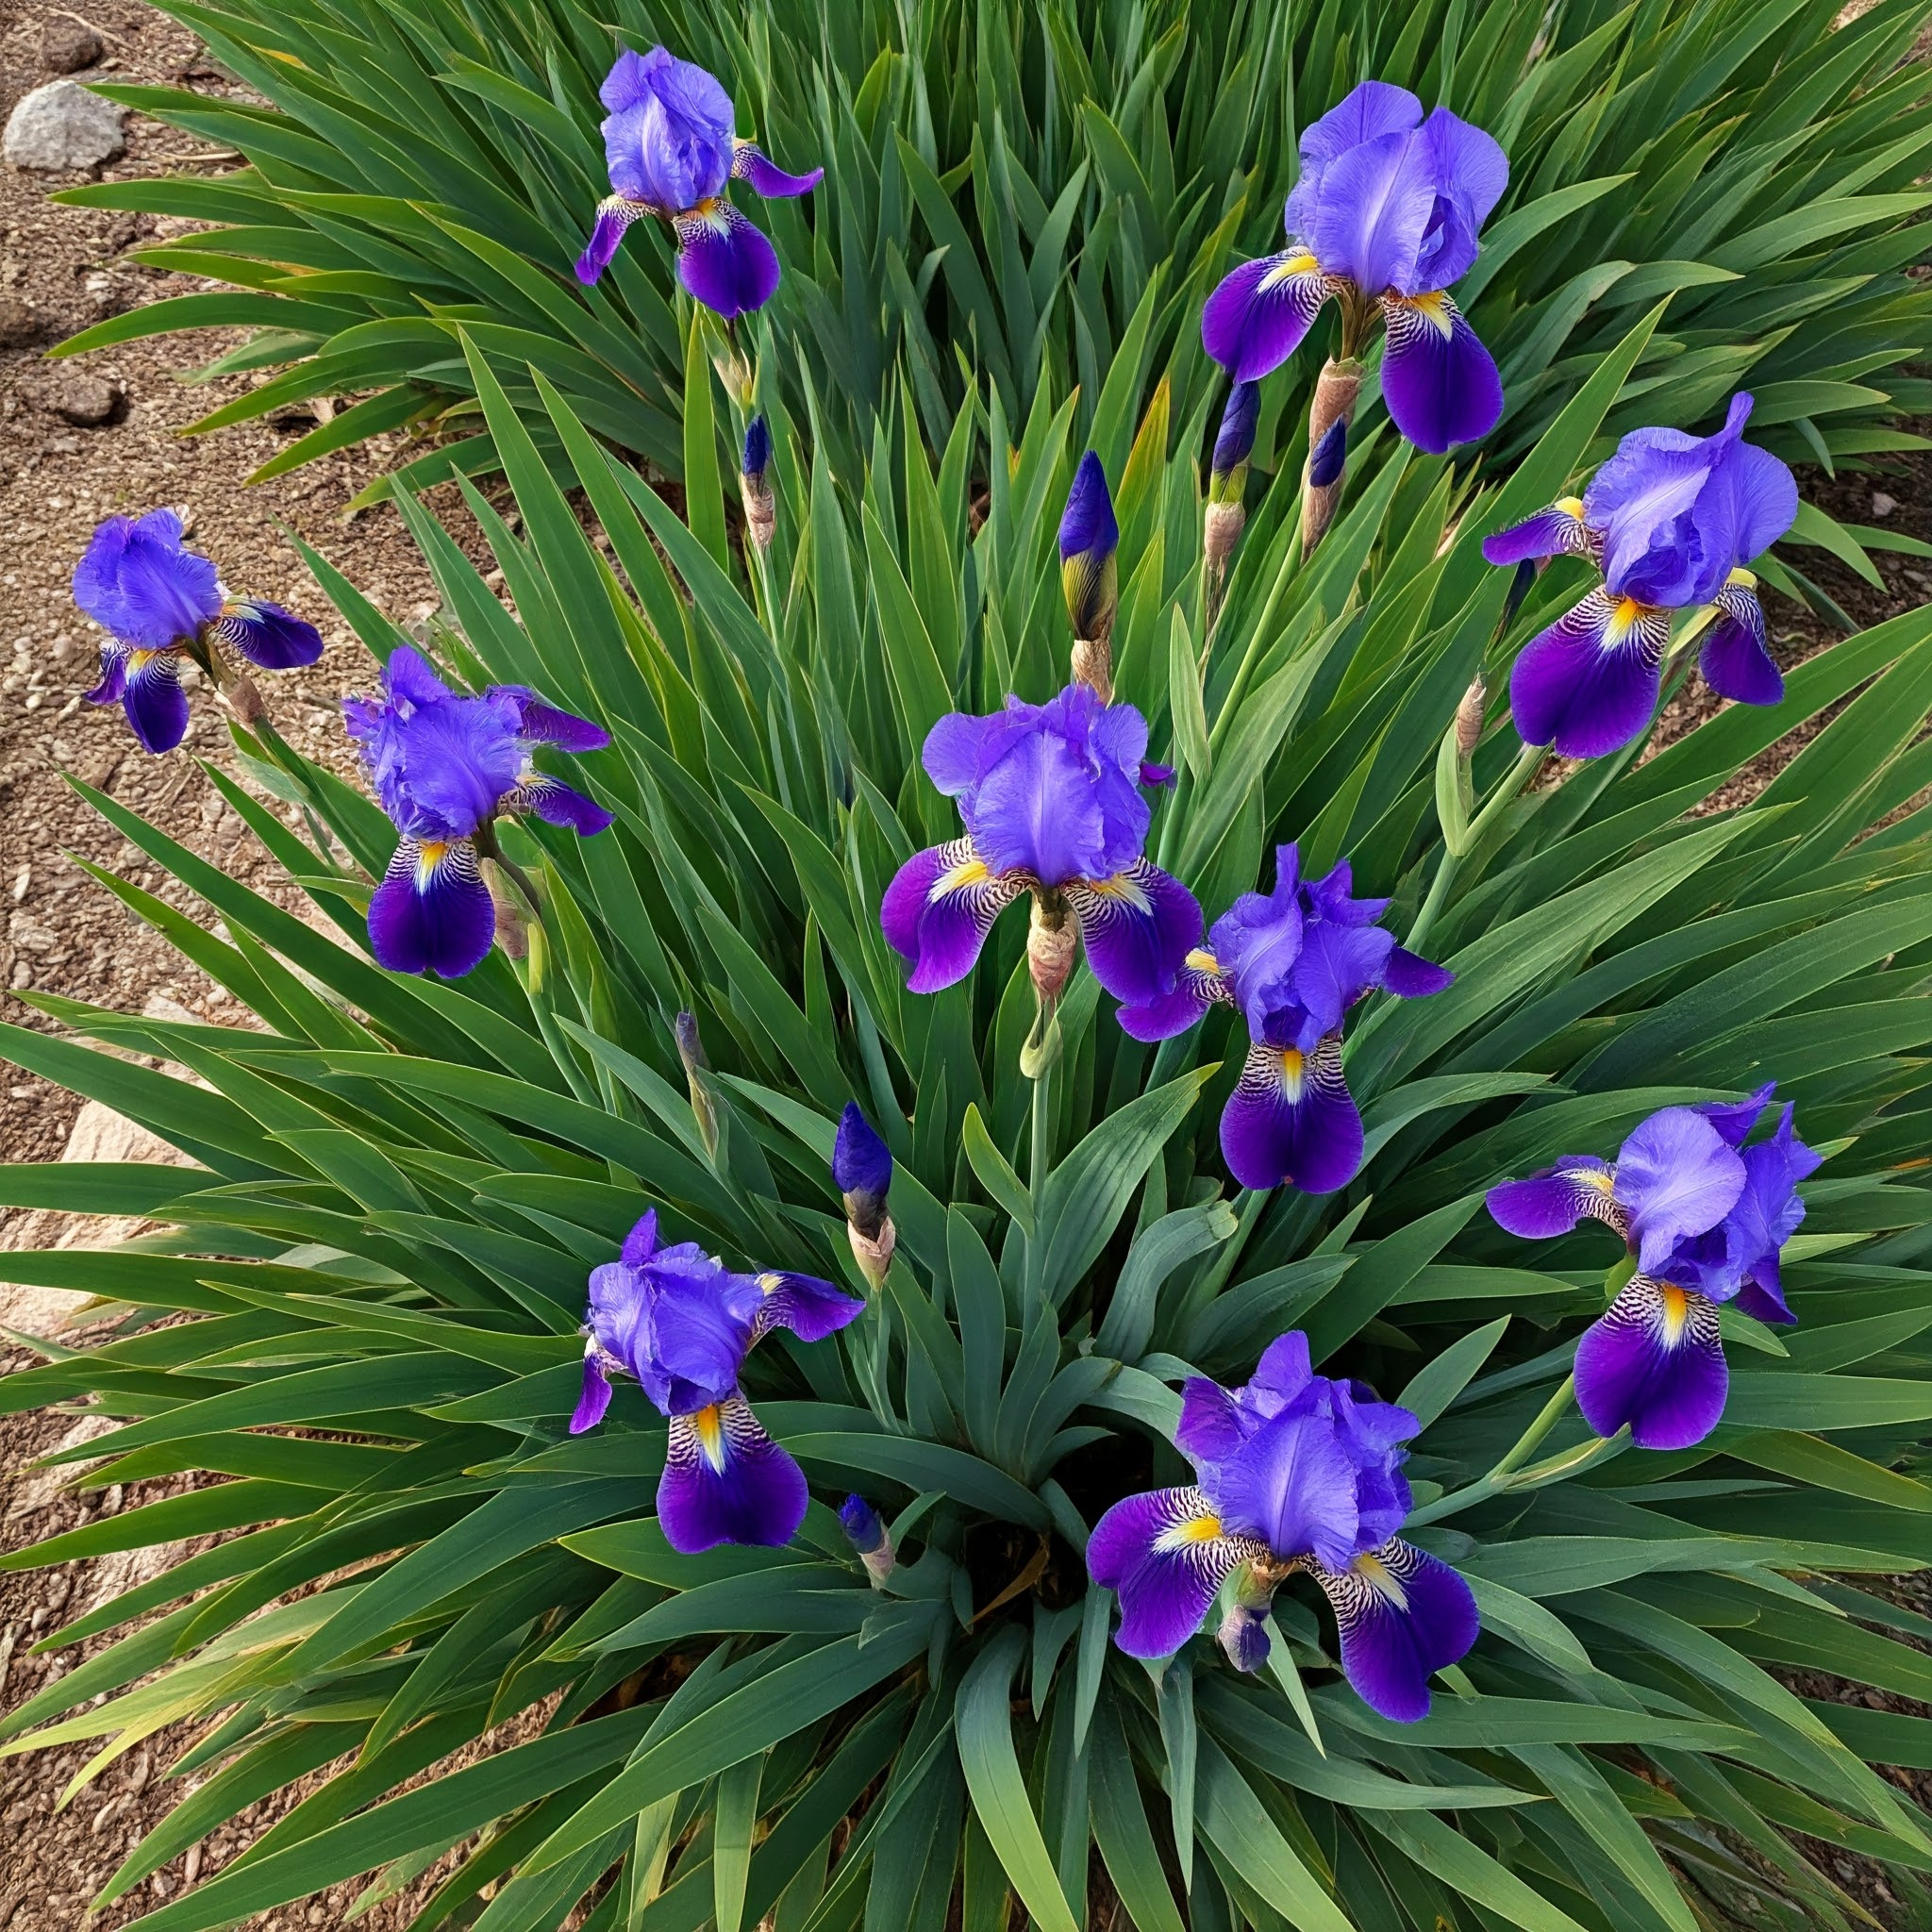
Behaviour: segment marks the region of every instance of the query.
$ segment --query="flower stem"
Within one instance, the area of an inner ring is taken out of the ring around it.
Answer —
[[[1029,1324],[1044,1296],[1043,1272],[1045,1256],[1044,1198],[1051,1171],[1051,1134],[1053,1071],[1058,1056],[1057,1052],[1042,1057],[1044,1062],[1032,1078],[1029,1190],[1034,1231],[1026,1242],[1024,1307]]]
[[[1548,752],[1548,746],[1525,745],[1513,767],[1471,821],[1458,853],[1445,846],[1428,894],[1404,943],[1410,952],[1419,949],[1432,927],[1461,868],[1462,858],[1474,850],[1481,835],[1540,769]]]
[[[1574,1374],[1566,1377],[1519,1439],[1484,1477],[1463,1489],[1449,1493],[1412,1511],[1407,1520],[1408,1526],[1419,1526],[1457,1513],[1507,1490],[1528,1486],[1530,1479],[1546,1480],[1532,1470],[1517,1475],[1566,1411],[1574,1393]],[[1575,1452],[1568,1452],[1554,1460],[1566,1463]],[[1554,1472],[1555,1475],[1570,1473],[1566,1468]]]
[[[1210,751],[1218,755],[1262,654],[1262,644],[1277,608],[1303,557],[1299,524],[1291,533],[1281,562],[1260,611],[1252,627],[1248,642],[1226,696],[1217,714],[1210,735]]]

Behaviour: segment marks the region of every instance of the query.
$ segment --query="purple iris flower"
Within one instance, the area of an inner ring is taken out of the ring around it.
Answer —
[[[1272,893],[1247,892],[1214,924],[1206,949],[1190,952],[1172,994],[1123,1008],[1120,1024],[1136,1039],[1158,1041],[1187,1030],[1215,1004],[1235,1008],[1246,1021],[1251,1041],[1242,1073],[1221,1118],[1221,1143],[1229,1170],[1243,1187],[1259,1190],[1286,1184],[1318,1194],[1343,1188],[1359,1170],[1363,1150],[1362,1119],[1342,1076],[1341,1040],[1345,1014],[1355,1003],[1377,988],[1404,998],[1430,995],[1451,985],[1454,974],[1398,945],[1391,933],[1375,924],[1391,901],[1352,897],[1352,869],[1345,859],[1322,880],[1301,880],[1296,844],[1277,848],[1277,878]]]
[[[225,598],[213,562],[187,548],[179,514],[164,508],[137,518],[112,516],[97,526],[73,575],[73,593],[78,608],[109,634],[101,650],[101,679],[86,697],[96,705],[118,700],[144,750],[161,754],[178,745],[187,730],[190,705],[178,680],[184,654],[225,690],[236,682],[222,658],[221,646],[226,645],[261,669],[279,670],[312,664],[325,648],[317,629],[274,602]]]
[[[1237,382],[1257,381],[1292,354],[1331,295],[1343,305],[1345,355],[1378,309],[1388,338],[1381,376],[1384,398],[1398,430],[1418,447],[1435,454],[1487,435],[1500,418],[1504,397],[1496,365],[1445,291],[1476,261],[1480,227],[1508,184],[1507,159],[1493,138],[1441,107],[1424,118],[1419,98],[1403,88],[1367,80],[1302,134],[1300,176],[1285,206],[1288,249],[1236,268],[1203,308],[1203,345]]]
[[[823,168],[797,176],[777,168],[751,142],[736,138],[734,106],[721,83],[705,69],[675,58],[661,45],[641,56],[627,50],[619,57],[599,92],[608,114],[601,125],[612,193],[599,204],[591,238],[575,268],[581,282],[593,284],[614,257],[628,225],[649,216],[669,224],[676,242],[679,282],[694,298],[727,321],[762,307],[775,291],[781,273],[772,243],[728,201],[727,182],[739,177],[764,198],[803,196],[823,179]]]
[[[1429,1711],[1428,1677],[1467,1655],[1480,1629],[1473,1593],[1456,1571],[1398,1537],[1412,1502],[1401,1467],[1421,1424],[1408,1410],[1379,1401],[1365,1383],[1313,1375],[1307,1336],[1290,1331],[1268,1347],[1248,1385],[1230,1391],[1199,1376],[1186,1382],[1175,1442],[1196,1470],[1196,1485],[1130,1496],[1107,1510],[1089,1540],[1088,1564],[1094,1582],[1118,1592],[1123,1613],[1117,1641],[1129,1655],[1155,1659],[1174,1653],[1194,1634],[1228,1576],[1241,1573],[1233,1605],[1218,1638],[1239,1669],[1257,1669],[1269,1651],[1265,1624],[1275,1590],[1297,1571],[1311,1574],[1334,1607],[1344,1674],[1370,1707],[1397,1722],[1416,1722]]]
[[[971,972],[995,916],[1023,894],[1033,894],[1035,922],[1060,930],[1071,916],[1098,982],[1120,1001],[1142,1004],[1172,994],[1203,926],[1199,906],[1184,886],[1143,857],[1152,813],[1141,789],[1168,775],[1144,760],[1149,730],[1141,712],[1125,703],[1106,704],[1089,685],[1075,683],[1041,707],[1008,695],[1005,709],[989,716],[951,713],[935,724],[923,747],[924,767],[941,792],[958,798],[966,836],[917,853],[899,871],[883,896],[880,924],[890,943],[913,964],[908,990],[936,992]]]
[[[1601,1220],[1624,1238],[1638,1270],[1607,1311],[1581,1338],[1575,1359],[1576,1398],[1589,1426],[1606,1438],[1627,1425],[1640,1447],[1669,1451],[1692,1446],[1712,1433],[1723,1414],[1728,1378],[1716,1309],[1727,1300],[1761,1322],[1793,1323],[1781,1285],[1780,1251],[1805,1216],[1795,1186],[1816,1170],[1822,1158],[1794,1138],[1789,1104],[1770,1138],[1745,1144],[1774,1092],[1768,1084],[1743,1103],[1669,1108],[1647,1118],[1624,1142],[1614,1165],[1590,1156],[1567,1156],[1538,1174],[1491,1189],[1487,1200],[1492,1217],[1509,1232],[1536,1240],[1568,1233],[1585,1217]]]
[[[590,1275],[582,1392],[569,1426],[580,1434],[601,1421],[609,1406],[611,1374],[631,1374],[670,1424],[665,1466],[656,1497],[660,1524],[672,1548],[691,1555],[725,1542],[779,1546],[791,1541],[805,1515],[808,1495],[802,1469],[758,1423],[738,1383],[750,1348],[774,1328],[786,1327],[807,1343],[821,1341],[855,1319],[866,1305],[823,1280],[785,1271],[736,1274],[692,1242],[659,1247],[656,1211],[650,1209],[632,1227],[617,1261],[598,1267]]]
[[[1773,706],[1783,697],[1783,678],[1767,648],[1765,618],[1748,563],[1791,527],[1799,506],[1795,479],[1782,459],[1740,440],[1754,399],[1742,391],[1732,397],[1724,429],[1701,440],[1673,429],[1648,428],[1628,433],[1579,497],[1571,496],[1483,541],[1485,558],[1499,566],[1574,553],[1599,566],[1604,582],[1523,649],[1511,675],[1511,707],[1517,727],[1525,744],[1550,744],[1564,757],[1591,758],[1622,749],[1643,731],[1657,707],[1673,611],[1714,605],[1717,618],[1703,642],[1699,665],[1707,683],[1724,698]]]
[[[539,743],[575,753],[600,749],[610,741],[603,727],[548,705],[525,687],[496,686],[475,697],[455,694],[418,650],[401,645],[382,672],[383,698],[344,698],[343,715],[380,803],[402,836],[369,908],[369,936],[377,961],[390,970],[458,977],[473,970],[488,953],[494,929],[494,908],[478,861],[493,848],[492,823],[499,815],[527,813],[587,836],[606,829],[612,815],[578,791],[535,767],[532,754]]]

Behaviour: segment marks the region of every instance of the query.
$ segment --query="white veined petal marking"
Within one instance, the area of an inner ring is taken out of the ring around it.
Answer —
[[[1307,250],[1291,250],[1278,257],[1256,285],[1257,293],[1267,293],[1303,277],[1318,276],[1325,283],[1315,256]]]
[[[1385,297],[1385,325],[1394,334],[1419,325],[1432,328],[1443,341],[1453,338],[1458,312],[1455,305],[1444,291],[1430,291],[1408,297]]]

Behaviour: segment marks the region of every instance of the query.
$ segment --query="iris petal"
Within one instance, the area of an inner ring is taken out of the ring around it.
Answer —
[[[1668,613],[1618,597],[1600,587],[1525,646],[1511,671],[1510,695],[1513,718],[1525,745],[1551,745],[1561,756],[1588,758],[1617,751],[1638,737],[1649,724],[1657,700],[1662,658],[1670,637]]]
[[[1343,1671],[1353,1688],[1369,1707],[1391,1721],[1410,1724],[1426,1716],[1430,1707],[1429,1676],[1467,1656],[1479,1633],[1479,1615],[1468,1582],[1441,1560],[1395,1538],[1374,1551],[1357,1556],[1345,1569],[1316,1568],[1315,1574],[1336,1613]]]
[[[1764,611],[1754,588],[1728,584],[1714,599],[1719,615],[1702,648],[1699,666],[1706,682],[1720,695],[1740,702],[1762,706],[1775,705],[1784,698],[1784,675],[1769,653]]]
[[[807,1482],[798,1463],[764,1429],[741,1393],[734,1392],[720,1403],[670,1418],[666,1462],[657,1496],[659,1522],[669,1544],[682,1554],[696,1554],[724,1543],[777,1547],[790,1542],[804,1519],[808,1500]]]
[[[1625,1214],[1612,1195],[1613,1174],[1607,1164],[1594,1157],[1565,1157],[1545,1173],[1492,1187],[1486,1197],[1490,1213],[1504,1229],[1525,1239],[1549,1239],[1572,1231],[1583,1218],[1596,1218],[1623,1233]]]
[[[273,671],[312,665],[321,658],[325,642],[316,627],[276,604],[263,600],[242,600],[227,606],[212,628],[216,637],[232,646],[256,666]]]
[[[731,170],[733,175],[743,180],[762,198],[793,198],[808,192],[822,181],[825,170],[821,166],[802,175],[795,175],[782,169],[771,160],[752,142],[741,140],[736,142]]]
[[[1330,1034],[1311,1055],[1251,1044],[1241,1076],[1221,1117],[1221,1145],[1230,1172],[1242,1186],[1257,1191],[1289,1184],[1311,1193],[1329,1193],[1346,1185],[1360,1169],[1364,1141],[1361,1117],[1342,1077],[1340,1039]]]
[[[1251,1541],[1223,1536],[1216,1509],[1200,1489],[1183,1488],[1136,1494],[1113,1505],[1095,1525],[1086,1552],[1090,1573],[1096,1583],[1118,1592],[1123,1617],[1116,1641],[1128,1655],[1155,1659],[1174,1654],[1199,1629],[1221,1586],[1239,1562],[1266,1553]]]
[[[1124,1003],[1141,1006],[1176,991],[1186,956],[1200,943],[1204,921],[1198,903],[1180,882],[1143,858],[1118,874],[1106,880],[1074,880],[1065,891],[1078,921],[1091,969],[1104,989]]]
[[[125,676],[120,694],[126,719],[145,750],[156,755],[176,748],[186,734],[190,712],[188,698],[179,684],[178,656],[172,650],[148,651],[137,649],[128,653],[125,661]]]
[[[1336,285],[1307,250],[1293,249],[1240,265],[1224,278],[1204,304],[1202,323],[1203,344],[1208,356],[1223,366],[1236,382],[1255,382],[1283,364],[1302,341]]]
[[[1722,1417],[1729,1376],[1721,1342],[1717,1306],[1697,1292],[1638,1274],[1624,1288],[1607,1312],[1587,1330],[1578,1344],[1574,1368],[1577,1403],[1591,1429],[1607,1438],[1627,1424],[1638,1447],[1666,1451],[1690,1447],[1707,1438]]]
[[[526,812],[548,824],[589,837],[608,828],[615,815],[567,783],[542,773],[533,773],[503,800],[502,809],[514,812]]]
[[[573,1435],[583,1433],[599,1424],[607,1412],[611,1397],[610,1383],[596,1345],[593,1341],[587,1349],[584,1358],[580,1397],[569,1424],[569,1432]]]
[[[970,839],[960,839],[917,853],[902,866],[886,891],[881,905],[881,925],[888,941],[914,965],[908,990],[925,993],[950,986],[972,971],[994,918],[1025,889],[1018,880],[994,874],[980,858]]]
[[[759,1298],[750,1317],[753,1341],[781,1326],[808,1342],[822,1341],[863,1314],[866,1304],[825,1280],[785,1271],[773,1271],[755,1276]]]
[[[1486,561],[1501,567],[1531,559],[1539,561],[1560,555],[1593,555],[1594,540],[1581,514],[1581,499],[1571,498],[1558,502],[1512,525],[1485,537],[1481,549]]]
[[[378,963],[391,971],[415,974],[433,971],[444,978],[460,977],[475,968],[489,953],[496,918],[491,894],[482,878],[475,847],[467,839],[438,844],[402,839],[369,908],[368,927],[371,945]]]
[[[675,217],[674,226],[678,247],[678,278],[689,293],[726,321],[761,308],[774,294],[781,275],[777,257],[768,239],[729,202],[719,199]]]
[[[1501,418],[1504,397],[1500,375],[1493,359],[1447,293],[1437,291],[1407,298],[1386,297],[1382,305],[1387,339],[1381,375],[1383,397],[1397,429],[1418,448],[1436,455],[1488,435]]]
[[[595,284],[615,257],[628,226],[650,212],[642,204],[615,194],[599,203],[591,233],[574,268],[577,279],[586,286]]]

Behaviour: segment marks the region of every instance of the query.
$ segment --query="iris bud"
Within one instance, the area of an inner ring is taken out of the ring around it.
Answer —
[[[1487,684],[1479,671],[1460,700],[1455,717],[1455,732],[1458,754],[1465,760],[1472,756],[1482,735],[1487,697]]]
[[[1073,666],[1076,679],[1092,685],[1106,698],[1111,698],[1110,639],[1118,604],[1118,525],[1100,458],[1090,450],[1082,458],[1067,500],[1058,532],[1063,592],[1076,641]]]
[[[848,1102],[841,1118],[832,1158],[832,1176],[841,1194],[847,1216],[848,1234],[856,1260],[870,1285],[877,1290],[887,1276],[896,1241],[895,1230],[886,1206],[893,1169],[891,1152],[855,1102]]]
[[[690,1098],[699,1133],[708,1156],[716,1161],[720,1139],[720,1121],[704,1074],[708,1072],[708,1063],[704,1051],[694,1015],[689,1012],[679,1012],[675,1023],[675,1036],[679,1058],[686,1074]]]
[[[864,1564],[873,1587],[881,1588],[895,1567],[895,1555],[890,1534],[878,1513],[867,1500],[857,1494],[849,1494],[839,1511],[841,1527]]]
[[[1077,942],[1077,928],[1063,901],[1057,893],[1052,904],[1044,894],[1035,893],[1032,899],[1027,949],[1029,974],[1043,1006],[1057,1000],[1072,972]]]
[[[774,494],[766,476],[771,454],[771,440],[768,423],[761,412],[751,419],[745,431],[741,478],[741,493],[750,539],[761,553],[769,550],[775,527],[775,506]]]

